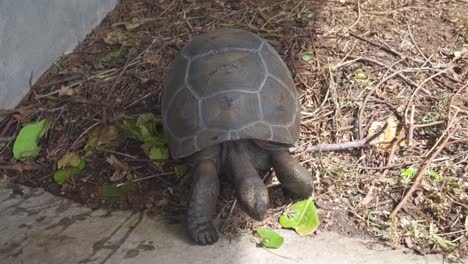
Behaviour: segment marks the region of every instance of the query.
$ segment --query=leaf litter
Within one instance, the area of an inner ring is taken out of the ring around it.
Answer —
[[[378,145],[360,150],[316,153],[301,152],[296,154],[315,179],[314,200],[321,223],[318,230],[330,230],[353,236],[371,236],[393,246],[406,246],[420,253],[443,253],[455,259],[467,254],[466,220],[468,215],[467,128],[467,91],[460,88],[467,83],[466,25],[463,21],[468,7],[457,1],[430,2],[424,1],[370,1],[357,3],[352,1],[175,1],[164,0],[152,3],[137,0],[121,2],[75,51],[64,56],[33,87],[34,92],[20,105],[17,112],[1,112],[4,120],[0,121],[0,139],[16,137],[23,125],[45,118],[50,121],[47,135],[40,140],[35,136],[28,141],[33,146],[42,146],[43,152],[32,146],[33,160],[13,161],[13,144],[1,142],[0,169],[17,182],[46,189],[55,194],[62,194],[91,208],[101,207],[142,210],[150,214],[168,215],[175,219],[182,219],[186,208],[190,176],[185,169],[176,168],[181,162],[169,159],[154,161],[147,154],[166,159],[167,145],[160,128],[160,92],[166,78],[168,66],[180,48],[194,36],[211,29],[223,27],[243,28],[259,34],[273,45],[291,69],[301,100],[302,124],[299,145],[347,142],[371,137],[370,127],[377,122],[381,128],[391,115],[404,133],[405,145],[386,142],[396,138],[393,131],[386,132]],[[279,228],[278,219],[294,200],[284,195],[277,183],[269,185],[271,207],[264,222],[258,223],[250,219],[236,206],[231,209],[235,195],[231,186],[224,179],[218,210],[227,221],[221,232],[227,235],[257,229],[260,225],[270,228]],[[457,129],[446,146],[429,168],[440,176],[426,174],[414,194],[392,222],[387,217],[414,180],[403,185],[400,174],[406,169],[420,166],[455,115]],[[78,176],[62,185],[55,182],[53,177],[38,178],[33,175],[53,175],[58,160],[68,152],[75,152],[88,162]],[[114,182],[110,181],[116,168],[105,160],[111,155],[128,166],[131,173]],[[364,207],[354,206],[365,199],[369,200]],[[118,133],[105,132],[112,125]],[[150,116],[138,119],[142,113],[154,113]],[[40,162],[43,166],[34,166],[29,162]],[[147,126],[147,119],[156,125]],[[18,171],[22,167],[31,169]]]

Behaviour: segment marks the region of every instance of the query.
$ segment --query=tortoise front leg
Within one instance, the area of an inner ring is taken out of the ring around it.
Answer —
[[[216,163],[211,160],[200,160],[195,166],[193,173],[193,182],[190,202],[188,212],[188,229],[192,239],[197,243],[203,245],[207,245],[215,243],[218,239],[217,231],[212,222],[216,212],[216,204],[219,193],[219,179],[217,173]]]
[[[269,201],[267,188],[258,174],[255,167],[252,163],[248,154],[248,150],[243,141],[229,142],[228,158],[237,198],[242,209],[251,217],[260,221],[264,219]]]

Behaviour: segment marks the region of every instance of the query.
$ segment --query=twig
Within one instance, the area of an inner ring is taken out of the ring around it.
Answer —
[[[361,18],[361,7],[360,0],[357,0],[358,17],[357,18],[355,22],[349,27],[344,31],[344,34],[348,32],[358,24]]]
[[[3,137],[1,138],[0,139],[0,143],[3,142],[7,142],[11,141],[16,137]]]
[[[404,58],[406,58],[406,56],[405,56],[399,52],[385,45],[381,44],[379,44],[363,37],[351,32],[349,34],[354,37],[362,41],[366,42],[383,50],[397,57]]]
[[[131,183],[139,182],[142,181],[147,180],[153,178],[159,177],[160,176],[171,175],[176,174],[173,172],[168,172],[164,173],[156,174],[148,176],[141,178],[136,179],[131,181]],[[117,185],[115,186],[118,187],[119,187],[125,184],[126,183],[121,183]]]
[[[382,143],[377,140],[370,141],[366,139],[362,139],[364,140],[357,140],[343,143],[329,144],[322,144],[303,146],[297,147],[293,147],[288,150],[292,153],[310,152],[309,153],[317,152],[338,151],[347,149],[360,148],[372,146]]]
[[[407,202],[409,198],[419,185],[422,179],[422,177],[426,172],[431,163],[434,159],[442,150],[445,147],[453,132],[454,131],[450,131],[436,149],[429,157],[424,163],[424,165],[419,169],[417,173],[414,181],[411,187],[402,199],[398,204],[393,210],[390,215],[390,219],[394,219],[396,215],[400,210]]]
[[[431,76],[423,80],[414,91],[411,96],[409,101],[408,102],[405,110],[405,123],[408,119],[406,117],[407,117],[409,108],[412,103],[415,96],[418,91],[422,88],[425,83],[438,76],[453,68],[453,66],[451,66],[447,68],[442,70]]]
[[[408,131],[408,146],[412,147],[411,146],[413,145],[413,141],[414,125],[414,119],[415,107],[413,104],[411,107],[411,111],[409,124]]]
[[[368,58],[358,57],[350,55],[349,58],[351,58],[355,60],[363,61],[372,63],[391,70],[393,73],[398,71],[393,69],[389,69],[391,68],[387,65],[379,61],[372,59]],[[415,88],[418,86],[417,83],[414,82],[405,76],[400,72],[398,72],[397,75],[400,78],[404,81],[409,85]]]
[[[426,59],[427,62],[428,60],[428,59],[419,47],[416,42],[411,31],[411,28],[409,23],[407,23],[408,31],[411,39],[416,48],[420,54],[420,55]]]
[[[396,168],[409,166],[419,163],[417,161],[411,162],[392,164],[384,166],[376,167],[370,167],[362,166],[358,167],[358,169],[371,170],[383,170]],[[432,163],[437,162],[451,160],[451,158],[447,157],[441,157],[443,158],[434,159]],[[448,145],[451,143],[449,142],[446,144]]]
[[[388,80],[392,78],[397,74],[402,72],[402,70],[393,73],[383,79],[372,88],[366,96],[363,101],[358,115],[358,128],[359,138],[362,139],[363,137],[362,125],[364,112],[367,102],[372,94],[384,83]],[[401,61],[398,61],[394,63],[388,68],[389,70],[393,68],[393,66],[400,62]]]

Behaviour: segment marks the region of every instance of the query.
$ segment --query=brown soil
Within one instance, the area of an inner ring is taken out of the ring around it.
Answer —
[[[257,33],[272,43],[291,69],[301,96],[303,116],[299,146],[322,143],[339,143],[368,138],[370,126],[391,116],[396,118],[406,144],[391,143],[393,152],[372,147],[331,152],[300,152],[295,154],[311,172],[316,184],[314,196],[322,222],[319,230],[333,230],[352,236],[373,236],[394,247],[404,246],[421,253],[446,253],[454,260],[468,252],[467,222],[468,206],[468,103],[467,99],[468,67],[468,5],[465,0],[431,1],[420,0],[364,1],[258,1],[124,0],[83,42],[76,50],[63,56],[33,87],[31,94],[15,111],[1,111],[1,115],[7,117],[0,124],[0,171],[18,183],[44,188],[57,195],[62,195],[92,208],[111,208],[144,210],[148,213],[168,216],[177,221],[183,220],[190,183],[190,175],[179,177],[170,174],[176,161],[166,161],[163,166],[155,166],[142,151],[140,142],[130,139],[121,130],[118,139],[93,152],[85,152],[83,148],[94,128],[115,125],[149,111],[159,115],[160,93],[167,73],[168,65],[182,46],[195,36],[210,29],[225,27],[241,28]],[[248,232],[260,225],[278,227],[277,218],[292,200],[284,196],[279,186],[274,184],[270,187],[271,205],[268,218],[262,224],[251,220],[235,206],[233,190],[227,181],[223,181],[218,213],[221,232],[227,235],[239,232]],[[46,117],[50,122],[49,130],[41,141],[42,151],[34,161],[15,161],[12,154],[13,139],[23,125]],[[439,145],[438,139],[451,137],[442,150],[428,166],[443,177],[439,182],[426,174],[393,220],[388,216],[415,181],[403,183],[401,173],[410,166],[423,166]],[[52,176],[57,167],[57,161],[67,152],[77,152],[86,160],[86,169],[62,186],[57,184]],[[129,166],[133,182],[127,191],[115,198],[103,197],[103,187],[126,182],[129,178],[114,181],[110,179],[116,169],[105,160],[111,155]],[[103,40],[110,32],[120,32],[128,38],[124,45],[110,45]],[[135,18],[145,22],[133,30],[126,30],[125,23]],[[361,79],[356,76],[358,70],[365,74]]]

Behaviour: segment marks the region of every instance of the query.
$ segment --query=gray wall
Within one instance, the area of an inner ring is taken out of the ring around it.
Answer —
[[[72,50],[104,17],[116,4],[118,0],[0,0],[0,109],[13,109],[29,91],[29,77],[33,71],[33,83],[51,66],[54,61],[66,51]]]

